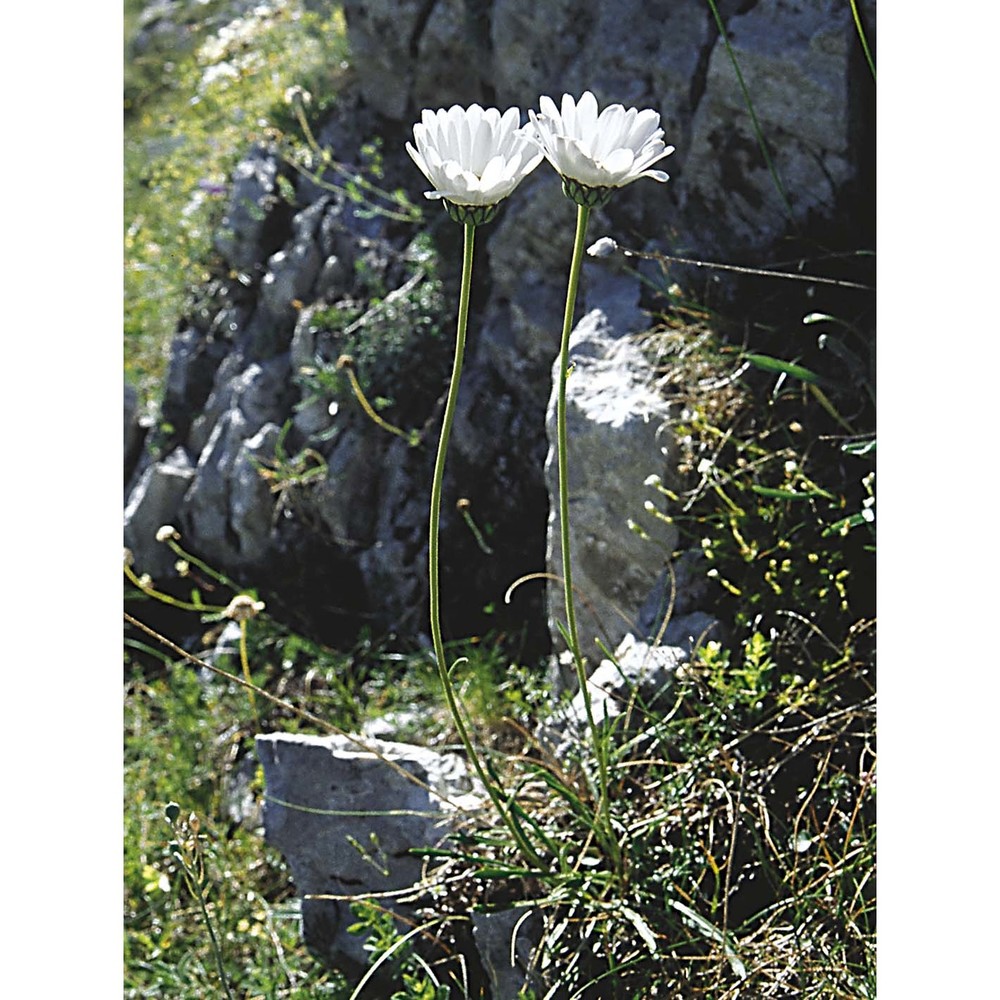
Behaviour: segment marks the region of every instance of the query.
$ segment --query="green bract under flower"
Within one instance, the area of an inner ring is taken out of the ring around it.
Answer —
[[[495,206],[512,192],[516,187],[542,160],[542,152],[520,126],[520,109],[512,107],[502,114],[495,108],[484,109],[475,103],[466,109],[456,105],[447,110],[423,110],[420,122],[413,128],[416,147],[407,142],[406,148],[417,166],[434,187],[424,195],[431,199],[445,199],[453,218],[476,224],[489,220],[486,212],[468,212],[467,206],[486,208]]]
[[[588,90],[577,103],[570,94],[563,94],[560,110],[551,98],[542,95],[539,102],[541,113],[529,112],[534,135],[549,162],[563,178],[565,194],[579,204],[594,208],[606,202],[613,191],[643,176],[662,182],[668,181],[668,174],[650,167],[674,151],[674,146],[665,146],[659,115],[655,110],[626,109],[620,104],[612,104],[599,113],[596,97]]]

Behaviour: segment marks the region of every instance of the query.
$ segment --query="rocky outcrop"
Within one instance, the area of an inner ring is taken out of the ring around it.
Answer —
[[[453,334],[461,233],[430,203],[420,246],[415,228],[367,211],[340,191],[324,189],[294,173],[272,147],[251,148],[233,173],[223,223],[214,241],[223,263],[175,337],[162,405],[164,426],[130,474],[125,531],[139,572],[171,573],[154,540],[158,517],[177,525],[191,549],[231,575],[295,593],[267,595],[270,609],[294,605],[299,625],[332,639],[331,620],[348,635],[362,620],[412,638],[424,632],[427,493]],[[417,202],[425,185],[402,150],[421,108],[480,102],[535,107],[539,95],[593,89],[600,101],[658,108],[675,153],[666,162],[670,184],[635,183],[592,216],[590,238],[608,234],[629,245],[759,264],[782,239],[829,231],[866,198],[868,81],[848,8],[831,0],[761,0],[749,4],[719,3],[722,25],[754,104],[752,117],[718,23],[702,0],[620,4],[471,0],[348,0],[344,7],[355,81],[318,134],[341,162],[358,163],[363,142],[381,138],[387,188],[404,187]],[[552,171],[543,165],[517,190],[494,223],[479,230],[467,361],[446,477],[442,530],[443,612],[452,635],[498,628],[527,636],[526,656],[546,650],[548,609],[542,588],[524,585],[506,606],[501,597],[515,578],[545,569],[550,493],[543,472],[548,444],[545,413],[559,333],[574,214]],[[613,646],[633,625],[671,539],[642,547],[637,535],[622,536],[623,521],[642,519],[642,478],[670,463],[654,431],[668,414],[650,412],[620,422],[573,418],[575,427],[601,433],[616,456],[631,437],[639,470],[608,475],[598,448],[580,444],[574,473],[605,514],[576,529],[581,574]],[[641,331],[653,292],[612,260],[586,260],[577,315],[601,307],[609,323],[608,341]],[[334,371],[340,352],[359,347],[366,331],[380,358],[358,359],[370,395],[388,400],[386,415],[420,438],[416,447],[371,425]],[[602,363],[628,383],[631,350],[607,345]],[[471,500],[471,515],[488,537],[484,548],[453,507],[460,498]],[[669,281],[655,268],[644,276],[662,289]],[[627,390],[609,382],[593,399]],[[170,20],[168,3],[148,23]],[[422,253],[437,259],[433,278]],[[870,26],[875,5],[861,4]]]
[[[389,121],[409,125],[420,108],[484,102],[534,108],[539,95],[593,90],[602,104],[614,102],[660,110],[668,139],[678,150],[664,166],[673,177],[669,189],[640,184],[607,210],[619,233],[635,223],[639,232],[691,255],[748,259],[767,252],[777,240],[835,216],[851,199],[870,204],[872,191],[859,190],[871,152],[865,124],[874,120],[873,92],[849,8],[835,0],[754,0],[748,3],[718,2],[723,31],[704,0],[620,0],[612,5],[594,0],[561,0],[540,4],[517,0],[438,0],[432,3],[350,0],[343,6],[365,100]],[[874,32],[874,2],[859,5],[869,32]],[[538,176],[530,188],[548,186]]]

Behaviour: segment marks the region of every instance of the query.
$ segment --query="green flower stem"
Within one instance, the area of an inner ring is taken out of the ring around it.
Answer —
[[[464,252],[454,361],[432,482],[428,549],[430,628],[436,664],[449,710],[468,757],[503,821],[510,831],[526,859],[541,868],[543,863],[505,807],[496,784],[487,774],[473,746],[451,682],[442,637],[440,616],[439,529],[444,467],[456,405],[464,355],[470,295],[476,223],[467,221],[464,225]]]
[[[599,771],[599,811],[603,827],[604,841],[612,855],[616,868],[620,867],[621,860],[619,844],[611,826],[608,787],[607,746],[595,721],[578,635],[573,594],[568,493],[568,474],[566,408],[566,389],[568,377],[569,338],[572,327],[585,243],[585,237],[591,209],[583,204],[578,204],[576,232],[568,283],[560,352],[558,401],[557,406],[557,434],[559,503],[563,583],[567,622],[567,633],[594,745]]]
[[[224,606],[211,606],[200,602],[196,603],[183,601],[163,592],[156,590],[152,585],[148,585],[139,577],[135,573],[127,563],[123,566],[125,574],[133,585],[148,596],[152,597],[164,603],[179,609],[207,613],[220,613],[226,610]]]
[[[247,621],[244,619],[239,622],[240,628],[240,659],[243,675],[248,685],[247,690],[258,733],[262,731],[260,716],[258,712],[248,658],[247,647]]]

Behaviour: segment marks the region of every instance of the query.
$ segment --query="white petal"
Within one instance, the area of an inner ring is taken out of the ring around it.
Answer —
[[[621,105],[614,105],[602,112],[598,121],[596,129],[588,146],[591,154],[598,161],[603,160],[613,150],[625,145],[623,138],[628,129],[628,121],[627,114]]]
[[[638,113],[630,132],[628,144],[634,149],[641,148],[658,130],[662,134],[660,127],[660,117],[658,113],[650,108]]]
[[[569,94],[564,94],[562,98],[560,111],[561,125],[554,125],[555,130],[565,135],[579,136],[576,126],[577,115],[575,99]]]
[[[472,137],[472,148],[470,158],[467,164],[472,172],[481,176],[495,151],[495,142],[493,133],[487,120],[481,120],[475,128]]]
[[[632,150],[625,148],[618,148],[609,154],[600,164],[612,177],[622,181],[631,172],[635,157]]]
[[[640,155],[636,157],[635,170],[641,171],[646,169],[665,157],[671,154],[674,150],[673,146],[661,148],[662,142],[658,139],[655,143],[648,146],[641,151]]]
[[[550,119],[554,119],[559,117],[559,111],[554,101],[549,96],[540,96],[539,101],[540,113]]]
[[[576,107],[577,125],[578,130],[575,134],[581,138],[586,138],[592,134],[597,127],[598,113],[598,106],[596,98],[592,92],[586,91],[582,96]]]
[[[503,178],[506,164],[503,156],[497,155],[489,160],[480,176],[480,185],[485,190],[493,187]]]

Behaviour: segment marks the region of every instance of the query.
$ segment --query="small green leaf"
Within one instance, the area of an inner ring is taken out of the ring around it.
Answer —
[[[857,441],[847,442],[841,445],[841,450],[848,454],[863,457],[876,452],[876,439],[866,441]]]
[[[628,907],[622,907],[622,912],[625,917],[634,927],[648,948],[651,954],[655,954],[657,950],[657,946],[655,937],[649,926],[637,912]]]
[[[746,978],[747,973],[744,965],[729,942],[727,935],[691,908],[676,900],[670,900],[668,904],[685,918],[687,922],[702,932],[705,936],[721,945],[733,971],[740,979]]]
[[[763,370],[793,376],[808,383],[816,383],[820,381],[820,377],[815,373],[802,366],[765,355],[755,354],[748,354],[743,357],[756,367]]]
[[[276,181],[280,196],[290,205],[295,205],[297,200],[294,186],[287,177],[280,175],[276,178]]]

